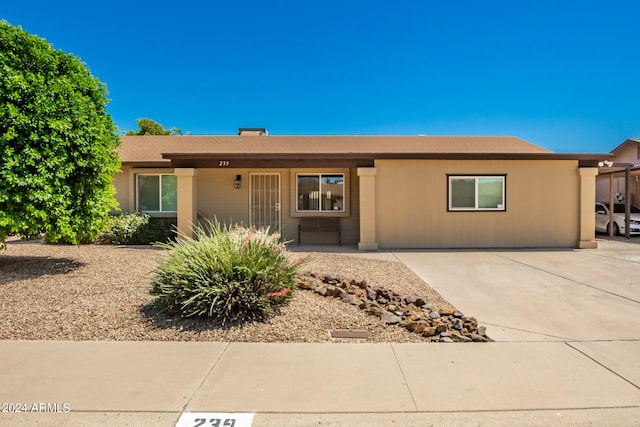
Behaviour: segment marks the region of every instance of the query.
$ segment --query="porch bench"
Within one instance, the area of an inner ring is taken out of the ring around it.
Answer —
[[[298,246],[301,242],[301,232],[337,232],[339,245],[341,245],[341,231],[340,218],[336,217],[302,217],[298,227]]]

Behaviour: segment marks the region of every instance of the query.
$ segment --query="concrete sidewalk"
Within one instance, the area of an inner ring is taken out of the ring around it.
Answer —
[[[584,425],[638,425],[640,417],[640,342],[619,341],[572,343],[554,342],[467,344],[282,344],[228,343],[0,341],[0,402],[12,405],[25,403],[28,410],[46,404],[59,412],[34,413],[0,412],[0,425],[174,425],[182,412],[256,412],[253,425],[470,425]]]
[[[356,255],[403,261],[462,312],[477,317],[497,342],[460,344],[269,344],[259,343],[0,341],[0,426],[52,425],[174,426],[183,413],[253,413],[253,426],[367,425],[451,425],[468,426],[556,425],[640,426],[640,246],[604,240],[598,250],[482,251],[411,251],[360,253]]]

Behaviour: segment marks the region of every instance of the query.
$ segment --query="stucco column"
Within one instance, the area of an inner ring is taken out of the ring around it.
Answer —
[[[376,168],[358,168],[357,173],[359,177],[359,183],[360,223],[360,239],[358,246],[358,250],[378,250],[378,245],[376,238],[376,176],[377,172]]]
[[[197,221],[197,196],[196,198],[197,170],[194,168],[175,168],[174,173],[177,177],[177,227],[179,232],[189,237],[193,237],[193,228]]]
[[[597,248],[597,243],[595,239],[595,216],[594,212],[596,188],[596,177],[598,174],[598,168],[588,168],[579,168],[580,180],[580,230],[579,228],[580,240],[578,243],[578,248],[583,249],[590,249]]]

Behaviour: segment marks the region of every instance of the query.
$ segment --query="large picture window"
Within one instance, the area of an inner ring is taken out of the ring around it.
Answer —
[[[503,211],[506,209],[505,198],[505,176],[458,176],[450,175],[448,178],[448,208],[451,212],[459,210],[464,211],[474,210],[491,211]]]
[[[345,208],[344,174],[297,174],[297,212],[344,212]]]
[[[141,212],[177,212],[177,177],[173,175],[137,175],[137,210]]]

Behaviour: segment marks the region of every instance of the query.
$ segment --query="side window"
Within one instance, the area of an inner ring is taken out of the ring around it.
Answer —
[[[137,175],[137,210],[141,212],[177,212],[177,178],[173,175]]]
[[[502,175],[498,176],[482,176],[448,175],[448,211],[502,211],[506,210],[505,192],[506,176]]]

